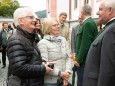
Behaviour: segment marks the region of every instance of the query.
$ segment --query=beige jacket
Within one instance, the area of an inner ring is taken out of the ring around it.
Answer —
[[[69,28],[65,25],[67,24],[62,24],[64,25],[59,25],[61,26],[60,29],[60,35],[64,37],[68,42],[69,40]]]

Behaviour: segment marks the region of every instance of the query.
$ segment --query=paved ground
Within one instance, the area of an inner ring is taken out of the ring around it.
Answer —
[[[7,73],[8,63],[8,59],[7,62],[6,68],[2,68],[2,62],[0,65],[0,86],[6,86],[6,81]],[[1,59],[1,52],[0,54],[0,61]]]

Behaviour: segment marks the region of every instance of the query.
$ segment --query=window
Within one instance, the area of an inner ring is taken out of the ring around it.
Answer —
[[[88,4],[89,2],[89,0],[84,0],[84,4]]]
[[[78,4],[77,5],[78,1],[79,0],[74,0],[74,9],[76,9]]]

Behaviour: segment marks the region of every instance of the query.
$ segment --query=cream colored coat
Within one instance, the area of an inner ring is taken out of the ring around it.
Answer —
[[[52,72],[49,74],[45,75],[44,81],[46,82],[44,83],[56,83],[57,81],[59,71],[66,71],[71,73],[72,66],[71,65],[71,55],[68,48],[67,47],[67,43],[65,38],[60,36],[58,37],[54,37],[49,35],[45,35],[44,38],[45,39],[43,39],[38,43],[38,47],[40,50],[42,58],[46,61],[53,62],[51,61],[55,62],[54,68],[53,72]]]

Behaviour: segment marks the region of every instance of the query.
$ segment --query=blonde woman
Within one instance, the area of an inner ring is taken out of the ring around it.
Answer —
[[[45,60],[47,62],[55,62],[54,66],[54,70],[49,74],[45,75],[45,76],[44,80],[45,84],[44,86],[57,86],[57,80],[59,76],[63,79],[63,85],[66,86],[67,86],[69,78],[70,78],[71,70],[71,56],[68,48],[67,47],[67,43],[65,38],[61,36],[59,36],[60,31],[60,27],[58,21],[55,19],[45,19],[42,26],[44,28],[42,28],[44,36],[44,38],[38,43],[38,47],[40,50],[43,60]]]

